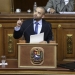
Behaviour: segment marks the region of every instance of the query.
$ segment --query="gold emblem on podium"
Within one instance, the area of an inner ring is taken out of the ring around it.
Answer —
[[[30,56],[31,62],[33,65],[39,65],[43,64],[44,60],[44,49],[41,47],[33,47],[30,52]]]

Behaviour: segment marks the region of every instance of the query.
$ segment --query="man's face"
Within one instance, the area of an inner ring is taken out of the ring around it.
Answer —
[[[33,17],[35,20],[39,20],[44,17],[44,10],[41,8],[38,7],[34,10]]]

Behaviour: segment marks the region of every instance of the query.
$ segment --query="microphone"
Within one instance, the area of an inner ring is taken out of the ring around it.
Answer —
[[[31,22],[26,28],[23,32],[22,36],[23,40],[25,38],[24,35],[25,31],[30,27],[33,22]]]

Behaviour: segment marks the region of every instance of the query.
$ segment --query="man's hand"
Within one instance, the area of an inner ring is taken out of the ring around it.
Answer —
[[[55,12],[55,10],[51,8],[50,9],[50,14],[56,13]]]
[[[19,20],[17,21],[17,25],[19,28],[22,24],[23,22],[24,21],[19,18]]]

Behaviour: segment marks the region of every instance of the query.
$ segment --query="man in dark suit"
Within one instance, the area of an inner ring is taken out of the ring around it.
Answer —
[[[14,29],[14,34],[13,35],[15,39],[19,39],[22,35],[24,35],[26,42],[29,43],[30,41],[30,35],[32,35],[36,34],[35,30],[36,24],[34,23],[38,22],[38,30],[37,34],[44,32],[44,41],[46,42],[50,42],[48,41],[52,40],[52,31],[51,24],[47,22],[43,19],[45,15],[45,9],[42,7],[37,7],[34,11],[33,15],[33,19],[29,19],[25,21],[22,23],[22,21],[20,20],[17,21],[17,25]],[[39,38],[38,37],[38,39],[39,39]],[[34,40],[35,40],[35,39],[34,38]]]

